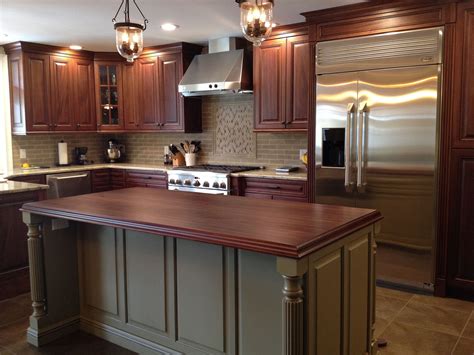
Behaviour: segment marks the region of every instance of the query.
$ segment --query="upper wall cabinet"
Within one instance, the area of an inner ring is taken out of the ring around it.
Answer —
[[[178,91],[178,85],[186,69],[194,56],[201,53],[203,47],[184,43],[179,43],[170,45],[146,48],[141,57],[132,64],[126,62],[115,54],[107,53],[97,53],[95,60],[96,94],[98,131],[150,131],[183,132],[190,133],[201,132],[201,98],[183,98]]]
[[[310,86],[312,81],[311,66],[312,47],[307,34],[297,36],[293,35],[281,36],[267,40],[258,48],[254,49],[254,89],[255,111],[255,131],[303,131],[307,129],[310,112],[310,97],[311,93]]]
[[[453,97],[456,106],[454,123],[453,128],[453,145],[457,148],[474,148],[474,88],[473,84],[474,80],[474,48],[472,44],[474,40],[474,2],[471,2],[458,4],[458,10],[456,28],[455,50],[456,56],[454,85],[456,86]]]
[[[12,125],[13,134],[20,134],[59,131],[95,131],[93,68],[92,54],[88,52],[75,53],[67,49],[22,42],[5,45],[5,50],[8,55]]]

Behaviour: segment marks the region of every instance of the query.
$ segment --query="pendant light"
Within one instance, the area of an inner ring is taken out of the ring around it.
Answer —
[[[130,17],[129,0],[122,0],[122,1],[112,21],[114,24],[114,28],[116,32],[116,47],[118,52],[122,57],[126,58],[128,62],[132,62],[139,57],[143,50],[143,33],[146,28],[148,22],[135,0],[132,0],[134,5],[135,5],[143,19],[143,25],[130,22]],[[116,19],[123,6],[125,18],[124,22],[117,22]]]
[[[240,7],[241,16],[240,23],[244,36],[248,41],[252,42],[254,46],[260,46],[263,41],[271,35],[273,24],[273,16],[274,0],[236,0]]]

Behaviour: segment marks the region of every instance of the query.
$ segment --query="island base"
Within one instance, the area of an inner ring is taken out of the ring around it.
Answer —
[[[52,219],[24,212],[24,220],[29,226],[29,236],[32,240],[30,256],[31,287],[34,312],[30,319],[27,342],[40,346],[76,330],[81,329],[136,352],[160,354],[238,354],[252,355],[355,354],[375,354],[377,350],[373,337],[375,318],[375,238],[377,224],[362,228],[300,259],[293,259],[198,242],[106,226]]]

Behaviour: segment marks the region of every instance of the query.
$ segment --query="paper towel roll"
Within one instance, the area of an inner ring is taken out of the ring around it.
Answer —
[[[59,161],[59,165],[68,165],[68,152],[67,143],[62,141],[58,143],[58,151]]]

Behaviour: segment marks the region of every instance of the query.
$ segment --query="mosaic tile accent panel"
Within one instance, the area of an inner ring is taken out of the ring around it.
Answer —
[[[216,103],[215,112],[216,129],[215,136],[215,154],[222,156],[237,156],[256,157],[256,136],[253,132],[253,107],[252,102],[247,101],[242,103],[238,102],[230,103]]]

